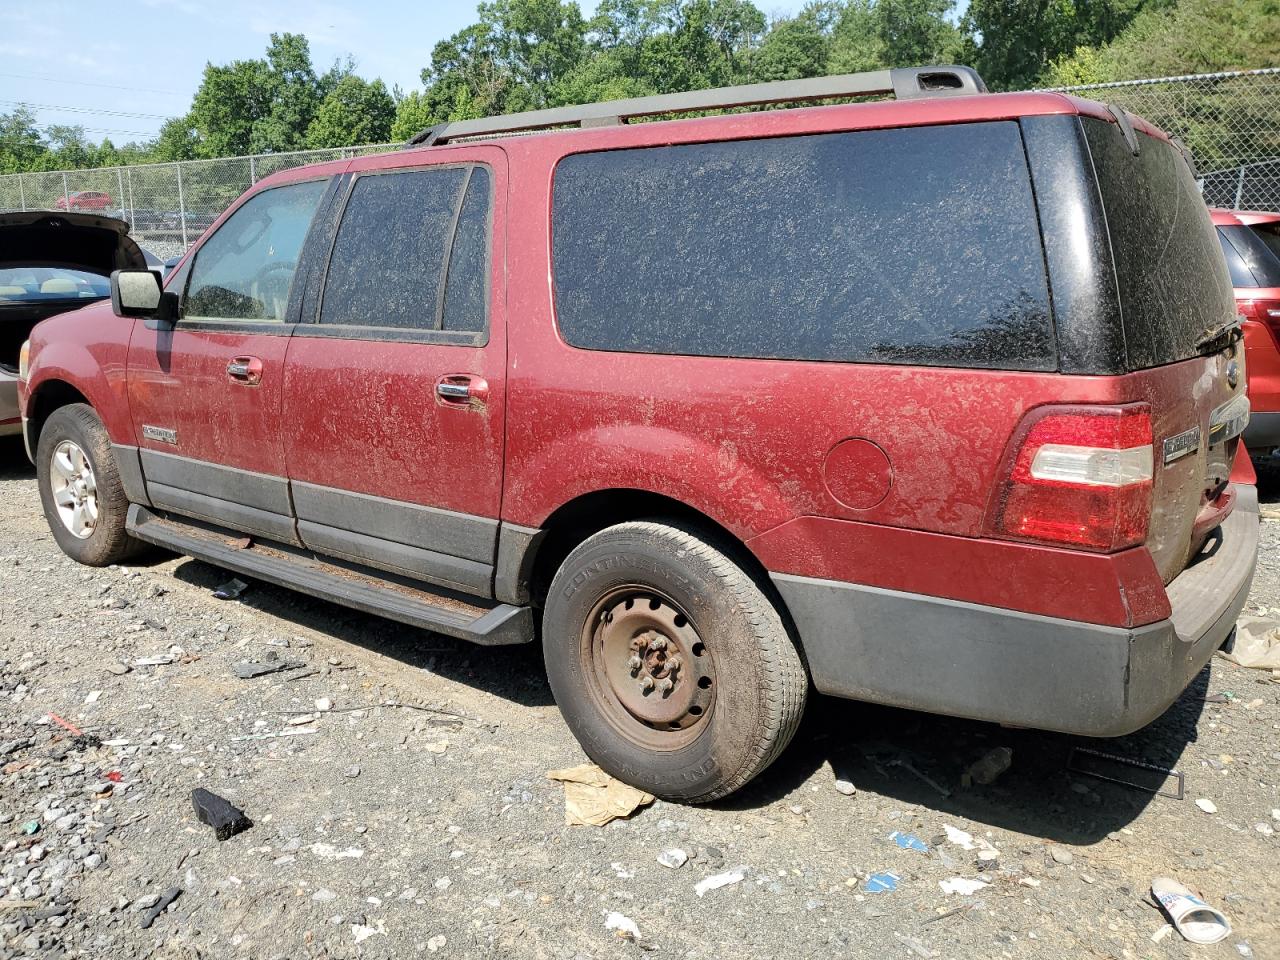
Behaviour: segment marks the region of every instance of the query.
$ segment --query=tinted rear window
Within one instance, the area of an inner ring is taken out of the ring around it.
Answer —
[[[1224,246],[1229,245],[1244,270],[1231,269],[1232,281],[1236,287],[1280,287],[1280,260],[1259,234],[1246,225],[1218,227],[1219,232],[1225,242]],[[1228,267],[1232,268],[1232,258],[1228,255]],[[1238,275],[1247,278],[1242,282],[1237,279]]]
[[[1254,224],[1250,228],[1267,246],[1276,256],[1280,259],[1280,224],[1272,222],[1264,224]]]
[[[1042,248],[1018,124],[997,122],[622,150],[568,156],[556,168],[553,208],[553,271],[559,329],[569,344],[592,349],[696,355],[1042,369],[1056,367]]]
[[[1235,314],[1231,283],[1209,213],[1185,160],[1169,142],[1139,133],[1140,154],[1134,157],[1117,124],[1087,118],[1083,122],[1104,204],[1118,286],[1129,368],[1143,369],[1194,357],[1202,334],[1231,321]]]
[[[1258,286],[1248,266],[1227,236],[1223,227],[1218,227],[1217,230],[1221,247],[1228,269],[1229,276],[1234,287],[1241,287],[1245,288]]]

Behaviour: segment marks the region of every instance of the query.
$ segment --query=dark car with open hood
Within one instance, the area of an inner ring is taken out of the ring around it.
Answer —
[[[91,214],[56,211],[31,211],[0,214],[0,436],[22,433],[17,398],[17,380],[22,362],[21,347],[39,321],[110,297],[110,272],[124,268],[159,268],[159,261],[129,237],[129,225],[121,220]]]

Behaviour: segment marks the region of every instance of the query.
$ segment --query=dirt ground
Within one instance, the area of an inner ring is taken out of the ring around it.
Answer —
[[[2,444],[0,462],[0,960],[18,957],[477,957],[600,958],[654,955],[689,958],[1280,957],[1280,742],[1280,687],[1269,675],[1216,659],[1169,712],[1137,735],[1102,743],[816,697],[789,752],[750,787],[724,802],[694,809],[660,802],[606,828],[564,826],[563,788],[545,773],[586,760],[554,708],[537,648],[483,650],[256,583],[232,602],[211,595],[228,576],[202,563],[163,555],[128,569],[87,570],[61,556],[41,516],[32,470],[16,444]],[[1148,895],[1153,876],[1179,878],[1229,915],[1236,931],[1216,947],[1192,946],[1170,930]],[[1070,752],[1081,745],[1183,771],[1187,797],[1179,801],[1068,772]],[[254,826],[222,843],[193,814],[191,791],[209,788],[243,808]],[[1280,607],[1280,522],[1266,522],[1251,608]],[[997,746],[1012,748],[1012,766],[988,786],[961,787],[965,768]],[[233,666],[273,658],[292,669],[240,680]],[[948,826],[995,847],[995,858],[948,839]],[[743,879],[696,895],[697,881],[737,869]],[[958,877],[988,884],[971,895],[944,892],[939,882]],[[605,927],[614,912],[634,922],[641,939],[625,939]],[[175,887],[182,893],[148,926],[148,906]],[[1280,500],[1280,469],[1263,477],[1264,501]],[[690,857],[681,868],[664,867],[656,857],[675,847]],[[872,874],[896,874],[896,890],[872,892]],[[80,739],[48,718],[52,713],[85,731]],[[924,850],[895,843],[894,832],[919,838]],[[852,797],[835,788],[839,777],[857,788]]]

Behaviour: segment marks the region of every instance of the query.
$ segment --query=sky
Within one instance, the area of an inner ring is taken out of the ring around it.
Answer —
[[[259,0],[135,0],[125,5],[107,5],[98,0],[4,0],[0,38],[0,112],[8,112],[21,102],[35,110],[38,125],[81,125],[94,143],[108,136],[116,145],[153,138],[166,118],[184,113],[197,89],[205,64],[263,57],[271,32],[292,32],[307,35],[318,72],[352,55],[359,75],[410,91],[421,87],[420,74],[435,43],[475,21],[475,0],[363,0],[359,3]],[[804,0],[755,0],[767,15],[785,15],[799,10]],[[597,0],[579,0],[585,14],[593,12]]]

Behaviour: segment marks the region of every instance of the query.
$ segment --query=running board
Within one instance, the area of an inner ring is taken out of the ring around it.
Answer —
[[[243,576],[268,582],[391,620],[482,645],[510,645],[531,642],[534,637],[532,610],[526,607],[459,597],[385,579],[373,571],[367,574],[299,554],[227,535],[190,523],[158,515],[138,504],[130,505],[125,529],[135,538],[195,558]]]

